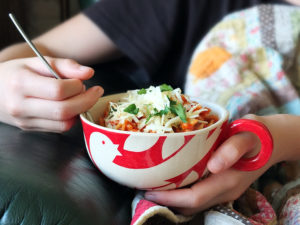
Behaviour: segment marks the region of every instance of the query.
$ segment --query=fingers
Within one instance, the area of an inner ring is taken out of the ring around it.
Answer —
[[[45,57],[47,61],[56,72],[63,78],[74,78],[82,80],[86,80],[91,78],[93,76],[94,72],[92,68],[78,64],[76,61],[69,59],[60,59],[48,57]],[[41,61],[41,60],[35,57],[36,58],[27,58],[25,62],[28,67],[32,72],[37,73],[44,76],[53,77],[48,68]]]
[[[15,77],[11,80],[10,84],[10,89],[14,92],[20,92],[23,96],[28,97],[34,97],[43,99],[54,100],[62,100],[73,96],[79,94],[83,91],[84,87],[83,83],[78,79],[67,79],[61,80],[55,79],[51,79],[47,77],[37,75],[29,70],[23,72],[22,76]]]
[[[46,66],[37,58],[27,58],[29,59],[18,60],[14,60],[19,62],[21,68],[15,69],[12,73],[9,78],[8,86],[8,90],[12,90],[11,91],[13,95],[14,93],[28,97],[35,97],[44,99],[55,100],[62,100],[78,94],[84,89],[82,81],[88,79],[93,76],[94,71],[90,68],[82,66],[72,60],[66,59],[59,59],[47,58],[50,63],[54,66],[63,78],[75,78],[73,79],[55,79]]]
[[[243,172],[233,169],[229,169],[219,174],[213,174],[207,178],[199,181],[189,188],[185,188],[166,191],[149,191],[145,193],[145,198],[149,200],[157,203],[163,205],[174,208],[177,211],[185,215],[191,215],[195,213],[209,208],[218,204],[224,203],[235,200],[247,189],[252,182],[264,172],[264,170],[255,171],[247,172]]]
[[[234,180],[227,180],[226,183],[223,177],[226,175],[223,174],[223,176],[215,175],[209,177],[205,179],[200,181],[189,188],[178,189],[167,191],[150,191],[145,193],[145,198],[151,201],[153,201],[159,204],[164,205],[171,207],[175,207],[176,210],[186,215],[190,215],[194,213],[210,207],[219,203],[229,200],[229,197],[223,195],[234,186]],[[231,196],[234,198],[239,196]],[[224,183],[221,185],[217,184]]]
[[[253,133],[247,132],[243,132],[235,135],[229,138],[214,152],[207,165],[209,171],[213,173],[219,173],[219,172],[231,167],[234,164],[243,156],[247,153],[254,149],[259,143],[258,138]]]
[[[91,78],[94,73],[93,69],[88,67],[82,66],[72,60],[62,59],[57,59],[46,57],[49,63],[59,74],[63,78],[70,78],[68,79],[58,79],[54,78],[46,66],[37,57],[31,58],[11,60],[1,64],[1,71],[4,71],[0,82],[2,99],[0,102],[0,121],[25,129],[59,132],[64,131],[70,128],[78,114],[88,110],[94,104],[103,93],[103,89],[98,86],[91,88],[86,91],[82,81]]]
[[[17,119],[15,123],[20,128],[24,130],[39,131],[47,132],[60,133],[67,131],[74,125],[77,119],[75,117],[73,118],[68,120],[56,121],[44,119],[36,118],[25,118]]]
[[[42,99],[34,98],[29,98],[25,99],[24,103],[19,110],[14,110],[16,111],[15,116],[19,116],[24,118],[29,117],[36,117],[51,120],[68,120],[77,115],[88,110],[88,109],[92,107],[103,93],[103,89],[99,86],[95,86],[80,94],[62,101],[51,101]]]
[[[80,94],[66,100],[62,101],[53,101],[35,98],[27,98],[18,103],[18,101],[14,101],[10,102],[10,106],[7,107],[8,115],[6,121],[10,124],[18,127],[24,130],[44,131],[51,132],[55,132],[60,133],[69,130],[75,122],[78,114],[86,111],[94,105],[99,98],[103,93],[103,88],[96,86]]]

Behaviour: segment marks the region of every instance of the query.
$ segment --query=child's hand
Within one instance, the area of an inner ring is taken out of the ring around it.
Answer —
[[[207,166],[209,171],[212,173],[218,173],[230,167],[235,163],[242,157],[248,157],[256,155],[258,153],[260,146],[260,142],[258,138],[255,134],[248,132],[244,132],[233,136],[225,141],[213,154],[209,161]]]
[[[152,191],[146,192],[145,196],[147,200],[153,201],[159,204],[167,206],[172,208],[176,211],[184,215],[191,215],[193,214],[209,208],[218,204],[228,202],[237,199],[251,184],[254,181],[262,174],[263,174],[266,169],[260,169],[256,171],[248,172],[239,171],[234,169],[228,169],[218,174],[212,174],[207,178],[199,181],[193,185],[191,187],[166,191]]]
[[[223,203],[237,199],[251,184],[271,166],[274,160],[270,160],[264,167],[258,170],[249,172],[241,171],[229,168],[242,157],[252,156],[255,155],[260,147],[259,139],[252,133],[244,132],[246,133],[240,133],[229,138],[219,147],[208,162],[208,168],[211,173],[208,178],[199,181],[190,187],[166,191],[148,191],[145,195],[146,199],[153,201],[159,204],[165,205],[173,208],[177,211],[185,215],[190,215],[218,204]],[[248,119],[259,118],[254,116],[248,116]]]
[[[48,61],[63,78],[70,78],[58,80],[54,78],[48,70],[38,58],[28,58],[24,59],[18,59],[0,63],[0,121],[13,125],[25,130],[35,130],[57,132],[67,131],[74,123],[76,116],[90,108],[103,93],[103,89],[99,85],[86,91],[82,81],[91,78],[94,73],[93,69],[78,64],[72,60],[47,58]]]

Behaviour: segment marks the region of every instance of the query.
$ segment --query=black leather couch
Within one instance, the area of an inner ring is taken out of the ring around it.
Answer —
[[[79,123],[70,131],[63,134],[42,133],[34,132],[26,132],[4,124],[0,124],[0,225],[37,225],[41,224],[46,225],[91,225],[130,224],[130,205],[134,194],[134,190],[122,187],[108,179],[95,169],[88,157],[86,153],[82,133],[81,126]]]

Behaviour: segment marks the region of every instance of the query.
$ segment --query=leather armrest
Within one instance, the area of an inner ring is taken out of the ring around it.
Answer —
[[[10,126],[0,124],[0,224],[23,225],[55,224],[76,225],[108,225],[113,224],[128,225],[130,222],[130,206],[134,191],[117,184],[105,177],[93,166],[86,153],[80,124],[78,123],[70,132],[63,134],[59,134],[32,132],[26,132]]]

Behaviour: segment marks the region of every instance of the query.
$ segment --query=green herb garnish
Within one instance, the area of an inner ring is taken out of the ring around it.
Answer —
[[[163,84],[159,86],[161,87],[160,88],[161,92],[168,91],[173,91],[173,89],[170,85],[164,84]]]
[[[147,124],[149,121],[153,116],[153,114],[149,114],[147,117],[145,124]]]
[[[168,113],[170,110],[170,108],[166,106],[165,109],[159,111],[155,108],[153,109],[154,111],[154,113],[148,115],[145,123],[149,123],[147,122],[154,116],[160,116],[168,114]]]
[[[178,116],[179,116],[179,117],[185,124],[187,121],[185,111],[185,110],[184,106],[180,103],[176,104],[171,104],[170,107],[171,112]]]
[[[160,109],[159,113],[157,109],[153,109],[156,110],[155,114],[153,115],[158,116],[166,115],[170,110],[168,109],[170,108],[166,106],[165,109],[161,110]]]
[[[169,99],[170,103],[170,107],[171,107],[177,104],[177,102]]]
[[[136,93],[140,95],[146,94],[147,90],[146,92],[146,89],[143,88],[141,89]]]
[[[125,112],[136,115],[139,111],[139,107],[138,109],[135,104],[132,104],[130,105],[124,109],[124,113]]]

